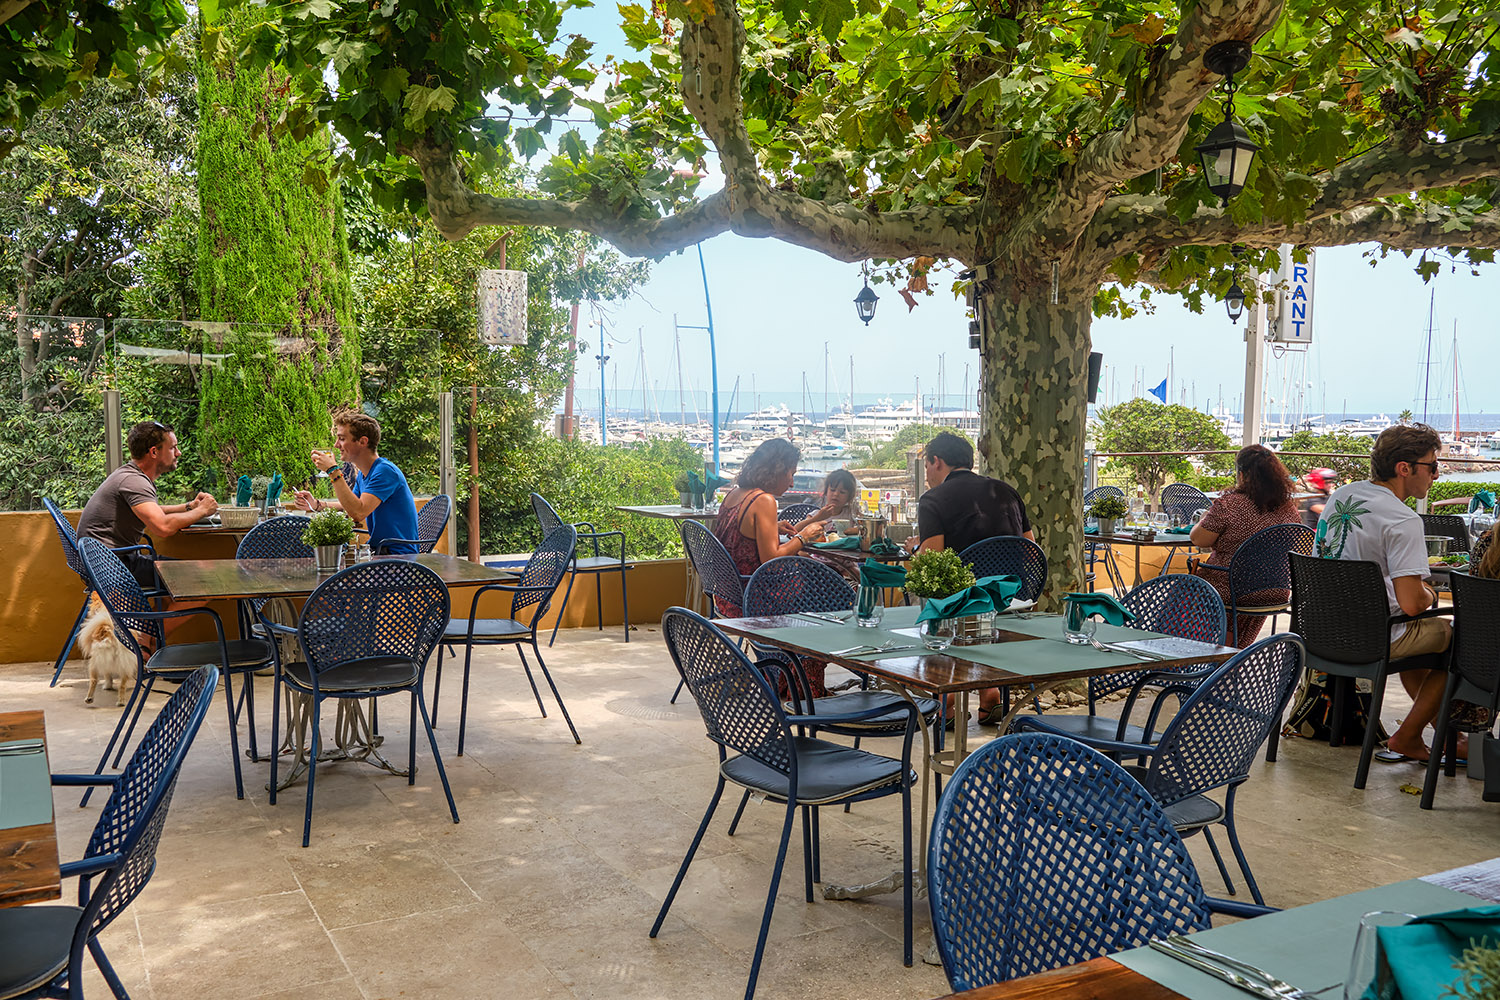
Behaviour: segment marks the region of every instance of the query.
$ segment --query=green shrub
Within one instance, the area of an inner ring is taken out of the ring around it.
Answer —
[[[1300,476],[1313,468],[1331,467],[1341,481],[1348,481],[1368,477],[1370,473],[1368,458],[1333,459],[1329,458],[1304,458],[1294,453],[1303,452],[1330,454],[1352,454],[1368,456],[1373,444],[1371,437],[1338,431],[1317,435],[1309,431],[1299,431],[1287,439],[1280,447],[1280,457],[1292,476]]]
[[[928,550],[917,553],[908,563],[905,590],[915,596],[929,598],[944,598],[973,586],[976,581],[973,572],[952,549]]]
[[[312,515],[302,535],[302,541],[309,546],[341,545],[346,544],[354,538],[354,522],[344,511],[330,508]]]

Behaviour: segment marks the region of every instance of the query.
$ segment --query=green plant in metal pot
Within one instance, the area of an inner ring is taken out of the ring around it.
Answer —
[[[1489,942],[1487,938],[1477,942],[1471,940],[1470,944],[1454,967],[1460,974],[1459,979],[1445,990],[1443,997],[1455,997],[1464,1000],[1489,1000],[1500,995],[1500,948],[1488,946]]]
[[[1089,514],[1095,518],[1104,519],[1117,519],[1125,517],[1128,513],[1129,509],[1124,499],[1115,495],[1106,493],[1095,498],[1089,509]]]
[[[944,598],[973,586],[976,581],[973,572],[960,558],[957,552],[951,549],[921,551],[914,556],[908,564],[905,585],[906,591],[914,596],[926,598]]]
[[[354,521],[341,510],[324,510],[313,515],[303,533],[302,540],[305,544],[315,547],[347,544],[354,539]]]

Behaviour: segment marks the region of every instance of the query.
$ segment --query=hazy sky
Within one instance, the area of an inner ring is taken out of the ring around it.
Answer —
[[[969,350],[963,306],[942,283],[909,314],[893,288],[880,285],[876,318],[867,328],[857,320],[852,300],[861,287],[860,268],[786,243],[723,234],[703,244],[716,335],[722,410],[738,375],[741,384],[735,411],[753,408],[752,381],[760,394],[800,394],[804,370],[815,410],[823,409],[825,341],[831,369],[830,393],[847,393],[852,355],[855,392],[907,397],[935,392],[944,355],[948,405],[959,406],[967,367],[971,393],[977,378],[979,352]],[[1434,414],[1452,412],[1451,342],[1457,327],[1462,412],[1500,411],[1500,270],[1489,266],[1476,277],[1462,264],[1425,285],[1412,269],[1416,260],[1394,252],[1372,268],[1364,246],[1318,251],[1313,346],[1297,364],[1270,359],[1267,390],[1275,397],[1294,395],[1281,387],[1303,381],[1306,414],[1422,409],[1422,377],[1430,295],[1436,290],[1430,404]],[[1231,326],[1221,303],[1206,303],[1203,315],[1194,315],[1176,297],[1156,295],[1156,314],[1093,322],[1093,349],[1104,352],[1110,399],[1130,397],[1138,369],[1147,388],[1163,380],[1172,355],[1175,381],[1199,409],[1217,402],[1221,389],[1227,407],[1237,409],[1243,380],[1245,319]],[[608,340],[606,388],[624,404],[637,405],[642,384],[656,384],[662,410],[677,409],[677,368],[673,348],[673,323],[705,324],[703,287],[696,250],[655,263],[651,282],[631,301],[606,305],[582,323],[603,321]],[[571,14],[566,26],[595,41],[595,53],[624,52],[613,5]],[[699,330],[681,330],[683,382],[706,394],[709,382],[707,334]],[[580,406],[598,409],[597,327],[579,334],[591,347],[579,366]],[[642,344],[648,378],[639,374]]]

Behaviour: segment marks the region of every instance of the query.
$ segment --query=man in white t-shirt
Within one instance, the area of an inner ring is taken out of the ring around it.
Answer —
[[[1325,558],[1375,561],[1382,568],[1391,614],[1417,615],[1433,606],[1437,594],[1425,581],[1429,571],[1421,517],[1405,504],[1406,498],[1424,498],[1438,475],[1437,451],[1441,444],[1438,433],[1422,423],[1389,427],[1378,436],[1371,452],[1372,477],[1337,489],[1328,499],[1317,529],[1317,552]],[[1407,670],[1399,674],[1414,706],[1389,740],[1387,748],[1418,761],[1427,761],[1429,751],[1422,734],[1440,710],[1447,676],[1442,670]],[[1429,618],[1391,626],[1391,658],[1397,659],[1447,650],[1451,639],[1451,624],[1444,618]]]

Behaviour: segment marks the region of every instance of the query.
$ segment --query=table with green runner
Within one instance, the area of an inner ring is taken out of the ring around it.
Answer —
[[[1323,988],[1342,983],[1347,975],[1360,916],[1375,910],[1390,910],[1426,915],[1500,902],[1500,858],[1480,864],[1365,890],[1192,934],[1191,940],[1254,965],[1302,989],[1316,992],[1321,1000],[1339,1000],[1341,990]],[[1251,995],[1149,948],[1138,948],[1049,972],[952,995],[948,1000],[1030,1000],[1044,996],[1052,1000],[1245,1000]],[[1437,969],[1429,977],[1435,994],[1447,985],[1439,980],[1452,969]]]

